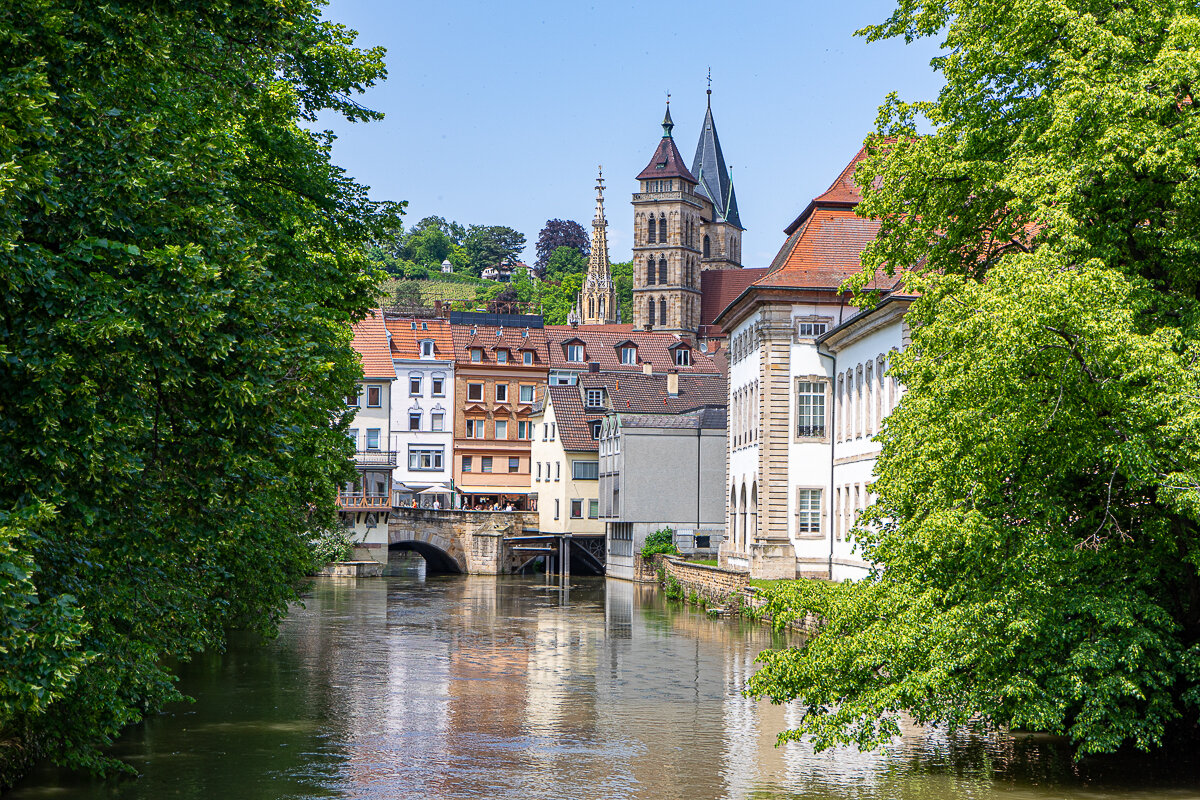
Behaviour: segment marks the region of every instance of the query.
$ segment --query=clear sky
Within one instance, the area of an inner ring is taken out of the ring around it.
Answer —
[[[688,3],[398,2],[394,0],[331,0],[324,16],[359,31],[359,46],[386,46],[389,78],[362,98],[364,104],[387,114],[382,122],[352,125],[329,117],[320,122],[338,135],[333,160],[370,188],[374,199],[408,200],[407,226],[433,213],[465,224],[509,225],[527,236],[526,260],[532,263],[537,235],[548,218],[574,219],[590,231],[597,164],[604,168],[611,259],[618,262],[631,258],[633,179],[649,161],[660,137],[665,97],[669,90],[676,143],[690,166],[703,120],[707,71],[711,66],[714,118],[726,160],[731,165],[745,234],[743,244],[744,266],[766,266],[784,240],[782,229],[835,178],[873,127],[879,105],[892,90],[905,99],[933,99],[941,82],[928,63],[936,51],[935,42],[868,44],[853,31],[886,18],[894,6],[882,0],[719,3],[694,0]]]

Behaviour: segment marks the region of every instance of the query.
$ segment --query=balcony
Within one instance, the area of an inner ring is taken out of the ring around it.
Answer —
[[[340,508],[346,510],[390,511],[392,507],[390,494],[381,494],[358,492],[349,492],[343,491],[339,493],[338,500]]]
[[[393,468],[397,466],[397,452],[388,450],[358,450],[355,455],[355,466],[361,469],[382,468]]]

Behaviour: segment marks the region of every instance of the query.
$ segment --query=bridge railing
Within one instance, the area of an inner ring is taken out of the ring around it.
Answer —
[[[344,492],[339,492],[338,501],[342,509],[367,510],[392,510],[390,497],[386,494],[380,494],[357,492]]]

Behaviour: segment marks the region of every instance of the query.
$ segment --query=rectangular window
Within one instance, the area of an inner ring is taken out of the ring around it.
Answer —
[[[509,457],[508,471],[511,473],[515,473],[519,472],[520,468],[520,461],[519,457]]]
[[[572,463],[572,478],[575,480],[598,480],[599,476],[599,461],[576,461]]]
[[[354,428],[349,428],[347,431],[347,436],[350,440],[355,446],[357,449],[358,439],[358,429]]]
[[[604,393],[603,389],[598,388],[596,389],[587,389],[585,393],[585,405],[589,408],[596,408],[603,407]]]
[[[557,520],[560,518],[560,500],[555,498],[554,503],[554,519]]]
[[[367,406],[373,408],[381,407],[381,401],[382,387],[378,386],[367,386]]]
[[[590,423],[591,435],[592,439],[597,440],[600,438],[601,429],[602,423],[599,421],[594,421]]]
[[[472,456],[464,456],[462,459],[462,472],[472,472]]]
[[[542,475],[541,462],[536,462],[536,476],[535,480],[541,481]]]
[[[552,422],[550,425],[550,441],[555,441],[556,437],[556,422]]]
[[[479,419],[468,419],[466,422],[466,438],[484,438],[486,425],[485,420]]]
[[[588,518],[595,519],[598,517],[598,499],[589,499],[588,504]]]
[[[434,354],[434,344],[432,340],[423,340],[421,343],[421,353],[422,357],[432,357]]]
[[[482,349],[478,348],[472,348],[470,352],[471,360],[472,363],[478,363],[482,362]]]
[[[821,489],[798,489],[796,510],[797,522],[797,535],[806,535],[819,534],[821,530],[820,522],[821,504]]]
[[[825,386],[824,382],[806,381],[798,381],[796,387],[796,411],[797,427],[796,436],[801,437],[823,437],[825,433]]]
[[[409,413],[409,431],[415,431],[420,430],[422,413],[419,411],[414,411]]]
[[[418,375],[416,376],[410,376],[410,396],[419,396],[422,391],[422,377]]]
[[[584,347],[580,344],[571,344],[567,346],[567,361],[572,362],[584,362]]]
[[[823,322],[797,322],[797,336],[801,338],[816,338],[827,332],[827,324]]]
[[[346,405],[349,407],[354,407],[356,408],[360,406],[360,399],[361,387],[359,387],[359,392],[357,393],[346,396]]]
[[[483,393],[484,385],[481,383],[467,383],[467,399],[470,401],[483,401],[484,391]]]
[[[501,364],[508,363],[508,350],[496,350],[496,362]]]
[[[381,429],[376,428],[366,429],[366,449],[371,450],[378,450],[380,447],[380,437]]]
[[[632,365],[636,364],[636,349],[630,346],[620,347],[620,363],[624,365]]]
[[[489,456],[481,456],[481,472],[486,473],[492,473],[493,457]]]
[[[495,390],[496,402],[501,403],[508,403],[508,383],[496,383]]]
[[[675,352],[675,364],[678,366],[691,366],[691,361],[690,350],[681,346]]]
[[[583,499],[571,499],[570,516],[573,519],[581,519],[583,516]]]
[[[519,385],[519,401],[523,404],[532,404],[535,399],[535,386],[531,385]]]
[[[561,462],[557,461],[555,463],[555,475],[554,480],[556,481],[560,480],[561,472]]]
[[[431,387],[432,395],[436,397],[441,397],[445,395],[444,388],[444,377],[436,375],[431,378]]]
[[[518,439],[523,440],[529,440],[531,437],[532,423],[527,421],[518,421]]]
[[[431,431],[444,431],[444,412],[433,412],[431,415]]]
[[[409,469],[413,471],[441,471],[443,467],[444,448],[429,446],[409,446],[408,452],[409,464]]]
[[[548,439],[549,423],[543,423],[542,441],[547,441]]]
[[[498,440],[508,440],[508,435],[507,420],[497,420],[495,423],[495,438]]]
[[[523,357],[523,365],[532,365],[534,362],[534,353],[531,351],[525,351],[522,353]]]

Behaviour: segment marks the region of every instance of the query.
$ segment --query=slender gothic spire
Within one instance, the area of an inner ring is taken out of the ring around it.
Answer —
[[[596,207],[593,222],[586,286],[606,289],[612,285],[611,269],[608,251],[606,230],[607,226],[604,210],[602,167],[598,167]]]
[[[701,192],[713,202],[715,221],[723,221],[741,227],[736,198],[717,134],[711,107],[711,70],[709,74],[708,102],[702,131],[697,147],[691,170],[698,180],[697,191]]]

